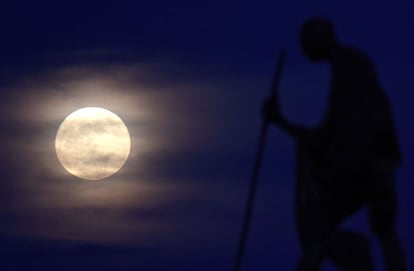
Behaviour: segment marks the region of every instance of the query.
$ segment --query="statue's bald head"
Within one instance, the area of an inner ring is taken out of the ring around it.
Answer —
[[[324,17],[314,17],[305,21],[302,25],[300,32],[300,40],[302,48],[305,54],[312,60],[318,61],[319,60],[325,60],[329,58],[330,51],[337,45],[337,41],[334,28],[332,22],[328,19]]]

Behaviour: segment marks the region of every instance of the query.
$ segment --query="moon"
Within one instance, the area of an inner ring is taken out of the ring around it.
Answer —
[[[58,159],[65,170],[71,174],[85,180],[100,180],[108,177],[119,171],[123,166],[127,160],[130,152],[131,142],[129,133],[126,126],[120,117],[108,110],[97,107],[86,107],[73,112],[67,116],[61,124],[57,132],[55,142],[55,148]]]

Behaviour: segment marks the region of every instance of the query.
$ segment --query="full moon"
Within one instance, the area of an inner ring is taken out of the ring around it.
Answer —
[[[97,107],[88,107],[77,110],[66,117],[58,129],[55,141],[55,147],[57,156],[64,169],[73,175],[86,180],[98,180],[106,178],[114,174],[120,170],[128,158],[131,146],[131,142],[128,130],[123,121],[115,114],[108,110]]]

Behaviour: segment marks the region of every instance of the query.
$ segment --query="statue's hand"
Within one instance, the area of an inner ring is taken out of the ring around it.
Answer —
[[[268,98],[263,102],[262,111],[262,115],[263,119],[272,123],[278,124],[279,123],[282,121],[282,114],[279,106],[275,104],[274,100],[270,99],[272,98]]]

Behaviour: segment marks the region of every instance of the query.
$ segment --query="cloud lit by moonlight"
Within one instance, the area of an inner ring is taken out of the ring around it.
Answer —
[[[94,107],[87,107],[78,110],[67,116],[60,126],[56,135],[55,146],[58,159],[64,168],[71,174],[83,179],[90,180],[98,180],[106,178],[114,174],[122,168],[129,155],[131,144],[129,133],[127,128],[121,119],[116,115],[110,111],[102,108]]]

